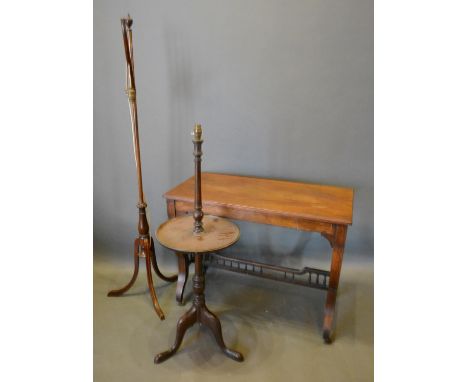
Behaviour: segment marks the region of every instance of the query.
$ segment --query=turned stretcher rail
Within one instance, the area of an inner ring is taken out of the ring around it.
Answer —
[[[329,290],[329,279],[330,271],[307,267],[300,269],[285,267],[249,260],[225,256],[215,253],[210,253],[209,256],[205,256],[204,263],[205,267],[210,267],[217,268],[233,272],[252,275],[259,277],[317,289]]]

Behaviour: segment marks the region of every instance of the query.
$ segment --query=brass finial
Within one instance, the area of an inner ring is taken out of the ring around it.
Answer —
[[[126,18],[122,18],[121,20],[124,25],[130,29],[131,29],[133,23],[133,19],[131,17],[129,13],[128,16]]]
[[[193,140],[194,142],[198,142],[202,141],[201,136],[202,138],[202,128],[201,124],[196,124],[191,135],[193,136]]]
[[[133,21],[134,20],[130,17],[130,13],[129,12],[128,16],[121,19],[120,19],[123,28],[128,28],[130,30],[132,29]]]

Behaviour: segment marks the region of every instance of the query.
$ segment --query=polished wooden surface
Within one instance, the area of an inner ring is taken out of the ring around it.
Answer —
[[[226,356],[241,363],[244,359],[241,353],[227,347],[224,341],[222,333],[221,323],[218,317],[207,308],[205,301],[205,296],[204,292],[205,286],[205,277],[202,262],[203,253],[198,253],[194,255],[195,259],[195,274],[193,278],[193,295],[194,293],[193,303],[190,309],[180,317],[177,324],[176,333],[176,337],[173,346],[168,350],[160,353],[155,356],[154,361],[157,364],[163,362],[174,355],[182,343],[186,331],[197,322],[207,327],[212,333],[219,347]]]
[[[192,133],[194,149],[193,153],[194,157],[194,206],[193,216],[194,220],[194,226],[193,233],[202,233],[204,230],[203,223],[203,219],[204,213],[202,209],[202,200],[201,177],[202,145],[203,141],[202,136],[202,129],[200,124],[196,124],[194,129]]]
[[[239,229],[236,225],[225,219],[208,215],[203,216],[203,232],[197,234],[193,232],[194,218],[189,215],[171,219],[160,225],[156,232],[156,237],[160,244],[177,252],[188,253],[203,253],[221,250],[235,243],[239,238],[240,233]]]
[[[345,245],[347,232],[347,225],[341,225],[336,227],[335,234],[329,239],[332,249],[332,256],[330,270],[330,279],[325,308],[322,334],[324,341],[328,344],[332,343],[335,323],[335,310],[337,294]]]
[[[332,249],[329,282],[325,307],[322,335],[326,343],[331,343],[334,337],[335,307],[348,225],[352,225],[353,209],[353,189],[347,188],[233,175],[210,173],[202,173],[203,210],[208,214],[221,217],[267,224],[320,233],[329,243]],[[168,217],[176,217],[185,216],[193,212],[193,196],[194,178],[190,178],[169,191],[165,194]],[[179,269],[176,299],[179,303],[183,303],[183,295],[188,276],[190,257],[179,255],[178,261]]]
[[[203,209],[206,213],[212,213],[212,209],[217,209],[215,215],[253,221],[260,218],[265,220],[259,222],[268,224],[288,226],[292,228],[307,229],[302,226],[311,221],[335,224],[352,224],[353,210],[353,190],[349,188],[344,188],[324,185],[251,177],[203,172],[202,177]],[[164,194],[165,199],[181,202],[180,208],[184,206],[184,202],[193,203],[194,178],[192,177]],[[237,217],[227,216],[233,212],[237,212]],[[285,221],[293,219],[292,224]]]
[[[151,265],[159,277],[164,280],[171,282],[177,279],[177,275],[169,276],[163,275],[158,266],[155,253],[153,240],[149,232],[149,226],[146,215],[146,209],[147,205],[144,199],[143,185],[140,154],[140,149],[136,95],[133,52],[132,28],[133,20],[129,17],[121,19],[121,24],[127,68],[126,83],[127,87],[126,90],[129,104],[133,139],[134,157],[137,171],[138,191],[138,202],[137,207],[139,211],[138,230],[138,236],[134,242],[134,269],[132,278],[125,286],[119,289],[113,290],[108,293],[108,297],[115,297],[120,296],[130,289],[134,283],[137,277],[139,268],[139,258],[144,257],[145,261],[148,285],[154,308],[160,319],[165,319],[164,314],[159,304],[153,283]]]
[[[179,320],[177,324],[175,342],[170,349],[156,355],[154,359],[154,363],[161,363],[174,355],[179,348],[187,329],[197,322],[206,326],[212,333],[218,345],[225,355],[239,362],[243,361],[243,355],[238,352],[227,347],[224,342],[220,322],[217,316],[208,309],[205,303],[205,296],[204,292],[205,282],[203,259],[204,254],[226,248],[232,245],[238,240],[240,233],[238,227],[229,221],[215,216],[205,215],[203,211],[201,179],[202,135],[202,128],[198,123],[192,132],[194,148],[194,162],[195,182],[191,184],[194,196],[192,203],[193,215],[189,216],[176,217],[169,215],[170,220],[162,224],[155,233],[159,242],[164,246],[175,251],[178,256],[179,272],[179,281],[176,293],[182,295],[184,290],[188,273],[189,255],[194,258],[195,266],[195,274],[193,278],[193,305]]]

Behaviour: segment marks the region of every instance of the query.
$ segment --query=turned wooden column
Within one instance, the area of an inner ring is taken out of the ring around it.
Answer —
[[[188,254],[194,255],[195,272],[193,279],[193,300],[191,308],[178,320],[175,340],[171,349],[158,354],[154,358],[154,363],[160,363],[173,356],[180,346],[187,329],[197,322],[206,326],[211,330],[218,345],[225,355],[237,361],[243,361],[242,354],[226,347],[222,334],[221,324],[217,316],[208,309],[205,303],[205,279],[203,263],[204,254],[226,248],[234,244],[239,239],[239,230],[236,225],[225,219],[203,214],[202,205],[201,180],[202,132],[201,126],[197,124],[192,132],[194,148],[195,175],[194,198],[194,211],[192,216],[175,217],[162,224],[156,232],[156,237],[162,245],[173,250],[179,255],[180,260],[183,253],[186,260]],[[170,206],[168,210],[170,215]]]
[[[193,219],[194,217],[194,228],[193,230],[196,235],[204,231],[202,219],[203,220],[202,202],[201,179],[201,166],[202,148],[203,139],[201,138],[202,132],[201,125],[197,124],[194,129],[192,134],[193,138],[192,141],[194,145],[194,170],[195,175],[194,206]]]
[[[137,278],[139,267],[139,257],[145,258],[148,285],[154,308],[160,319],[164,319],[164,314],[158,302],[157,296],[153,284],[151,266],[159,277],[164,280],[171,282],[177,279],[176,275],[169,277],[163,275],[159,269],[156,259],[153,240],[149,232],[149,226],[146,214],[146,209],[147,205],[144,198],[140,151],[136,94],[133,53],[132,28],[133,20],[129,17],[121,19],[122,30],[127,67],[126,78],[126,93],[128,97],[130,112],[133,138],[134,156],[136,166],[138,189],[138,200],[137,207],[139,212],[138,225],[138,236],[134,242],[134,272],[130,282],[121,289],[113,290],[108,293],[108,297],[113,297],[120,296],[132,287]]]

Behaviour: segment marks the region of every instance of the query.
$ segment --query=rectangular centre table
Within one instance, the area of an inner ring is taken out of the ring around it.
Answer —
[[[326,343],[332,343],[336,299],[348,225],[352,225],[353,205],[353,190],[348,188],[297,182],[213,173],[202,173],[202,188],[203,210],[205,214],[227,218],[290,228],[304,231],[317,232],[327,239],[332,249],[330,271],[307,267],[300,270],[271,264],[260,263],[255,261],[230,257],[214,253],[207,257],[205,265],[236,272],[319,289],[327,291],[323,325],[323,338]],[[164,194],[167,204],[167,213],[169,218],[193,213],[194,178],[192,177]],[[190,254],[178,253],[178,265],[179,269],[176,296],[177,302],[182,303],[184,291],[188,276],[189,265],[193,260]]]

